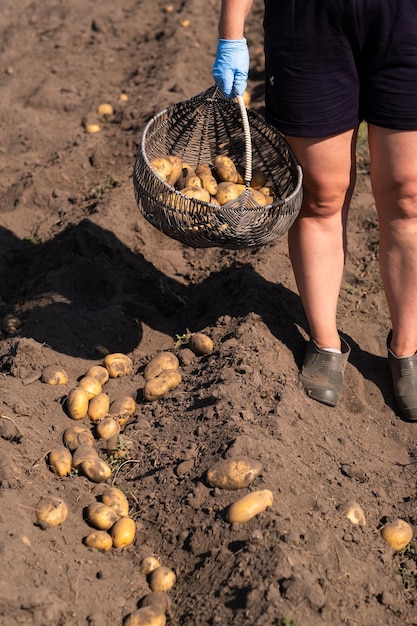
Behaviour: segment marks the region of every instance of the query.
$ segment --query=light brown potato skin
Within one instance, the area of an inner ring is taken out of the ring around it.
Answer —
[[[112,539],[109,534],[105,531],[101,530],[96,531],[91,533],[84,539],[84,543],[87,547],[92,548],[105,552],[109,551],[113,547],[113,543]]]
[[[41,498],[36,505],[36,514],[37,520],[47,526],[59,526],[68,518],[68,506],[62,499],[56,498]]]
[[[52,365],[46,367],[42,372],[41,381],[47,384],[53,385],[68,384],[68,376],[66,372],[61,368],[57,366]]]
[[[267,181],[267,175],[262,171],[258,169],[252,169],[252,177],[250,183],[250,187],[256,190],[260,190],[263,186],[264,187]],[[244,179],[245,173],[243,168],[237,168],[238,172],[238,178],[237,182],[240,184],[246,184]]]
[[[89,399],[90,400],[102,392],[102,386],[96,377],[86,376],[79,381],[78,386],[79,389],[83,389],[87,394]]]
[[[79,446],[83,445],[87,445],[91,447],[94,445],[94,437],[92,432],[85,425],[81,424],[79,425],[75,425],[66,429],[63,433],[63,437],[62,438],[64,446],[68,448],[73,453]]]
[[[87,376],[95,378],[99,381],[101,385],[104,385],[109,379],[109,375],[108,370],[104,367],[100,365],[94,365],[86,372],[86,376]]]
[[[203,188],[209,192],[211,196],[215,196],[217,189],[217,181],[213,175],[209,164],[200,164],[196,169],[196,175],[201,179]]]
[[[233,161],[229,157],[222,155],[217,155],[214,159],[214,168],[217,175],[220,181],[234,183],[238,183],[238,173],[235,165]]]
[[[87,507],[85,516],[88,524],[99,530],[108,530],[121,518],[114,509],[101,502],[94,502]]]
[[[115,510],[116,513],[121,517],[127,517],[129,512],[129,503],[126,496],[122,491],[117,488],[113,487],[108,487],[103,494],[101,499],[104,504]]]
[[[152,591],[156,591],[165,592],[170,590],[174,585],[176,581],[176,576],[174,571],[169,568],[164,566],[160,566],[151,572],[148,579],[149,585]]]
[[[207,471],[206,478],[209,485],[217,488],[233,490],[241,489],[247,487],[261,471],[262,467],[261,462],[245,457],[235,457],[237,458],[224,459],[220,460],[211,468]]]
[[[156,607],[150,606],[144,606],[132,612],[123,623],[123,626],[166,626],[166,618],[165,613]]]
[[[89,398],[87,392],[80,388],[76,388],[71,390],[66,399],[65,406],[67,413],[71,419],[76,420],[82,419],[87,416],[88,406],[89,402]]]
[[[132,373],[133,369],[133,363],[131,359],[126,355],[122,353],[113,353],[105,356],[103,363],[107,370],[108,370],[110,378],[117,378],[120,376]]]
[[[210,193],[205,189],[200,186],[188,186],[181,190],[181,193],[189,198],[205,202],[210,202]]]
[[[406,547],[412,540],[413,536],[413,531],[411,526],[405,521],[401,519],[397,519],[384,524],[380,531],[382,538],[392,548],[396,551],[399,551]]]
[[[95,430],[97,436],[102,439],[107,440],[114,436],[117,436],[120,432],[120,425],[117,419],[112,416],[107,416],[102,420],[98,421],[96,425]]]
[[[90,400],[87,414],[92,422],[97,422],[101,420],[108,415],[109,411],[110,403],[107,393],[101,392]]]
[[[158,376],[146,382],[143,391],[143,396],[146,401],[155,401],[161,398],[181,383],[182,378],[180,373],[177,369],[165,370]]]
[[[202,183],[201,180],[194,170],[188,164],[183,164],[182,169],[182,173],[177,183],[176,187],[180,190],[182,190],[188,187],[202,187]]]
[[[98,483],[102,482],[106,482],[111,475],[111,470],[110,466],[97,456],[97,458],[87,458],[83,461],[80,466],[81,473],[93,482]]]
[[[48,463],[50,468],[52,472],[61,477],[67,476],[71,472],[72,468],[72,456],[70,451],[64,446],[57,446],[50,451],[48,457]]]
[[[112,538],[113,542],[113,547],[123,549],[132,544],[134,540],[136,533],[136,525],[133,519],[129,517],[122,517],[114,524],[110,530],[110,534]]]
[[[83,461],[87,459],[95,459],[99,458],[97,453],[95,449],[89,445],[83,444],[76,448],[77,449],[73,452],[72,459],[72,465],[73,469],[79,469]]]
[[[189,348],[198,356],[203,356],[212,353],[214,348],[212,339],[207,335],[203,333],[195,333],[190,336],[189,343]]]
[[[173,353],[168,351],[164,351],[155,355],[149,362],[146,366],[143,373],[145,380],[147,381],[158,376],[165,370],[179,369],[179,362],[178,357]]]
[[[269,490],[265,489],[265,490],[254,491],[242,497],[230,506],[227,513],[227,521],[232,524],[237,523],[245,523],[260,513],[265,511],[267,507],[271,506],[273,502],[273,493]]]
[[[239,197],[245,190],[245,186],[229,182],[222,182],[218,184],[217,191],[215,197],[219,204],[223,205]]]

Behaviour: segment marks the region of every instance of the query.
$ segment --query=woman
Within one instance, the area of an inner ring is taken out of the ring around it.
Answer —
[[[330,406],[336,406],[341,397],[344,371],[351,349],[338,333],[336,313],[345,260],[347,242],[346,231],[347,216],[355,182],[356,167],[355,158],[358,127],[362,120],[367,121],[371,171],[371,182],[378,215],[380,233],[379,252],[380,269],[393,327],[387,339],[388,356],[397,404],[404,419],[417,422],[417,0],[265,0],[264,28],[265,36],[265,91],[266,119],[284,134],[303,169],[304,197],[300,214],[289,233],[289,250],[299,292],[309,324],[310,339],[299,379],[311,397]],[[216,83],[226,96],[242,95],[246,87],[250,56],[244,34],[245,21],[253,0],[222,0],[218,46],[213,72]]]

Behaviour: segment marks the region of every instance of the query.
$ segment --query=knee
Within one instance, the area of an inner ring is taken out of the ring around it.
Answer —
[[[402,219],[407,220],[417,220],[417,180],[410,180],[408,181],[395,184],[385,189],[383,193],[375,194],[376,205],[379,213],[389,216],[390,220]]]
[[[323,175],[320,179],[310,180],[304,180],[303,209],[304,215],[314,216],[324,218],[328,218],[340,213],[349,202],[351,198],[353,187],[351,180],[347,179],[342,179],[328,178]]]

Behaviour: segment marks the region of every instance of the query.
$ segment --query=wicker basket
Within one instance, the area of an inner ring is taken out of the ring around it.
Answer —
[[[214,86],[204,92],[185,101],[172,105],[152,118],[145,126],[133,173],[135,194],[138,207],[146,220],[166,235],[192,247],[219,247],[231,249],[247,248],[266,244],[287,232],[299,213],[302,196],[302,174],[301,169],[283,136],[274,128],[266,123],[255,113],[245,108],[241,96],[235,102],[227,98]],[[222,206],[189,198],[163,181],[151,167],[150,160],[168,154],[176,155],[194,168],[201,163],[212,163],[215,156],[220,154],[228,156],[244,170],[245,190],[239,198]],[[249,184],[252,177],[252,167],[265,172],[274,191],[274,203],[263,207],[254,201],[249,189]]]

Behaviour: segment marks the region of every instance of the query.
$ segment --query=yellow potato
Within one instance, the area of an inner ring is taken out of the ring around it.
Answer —
[[[129,509],[129,503],[127,498],[125,494],[119,489],[115,487],[107,487],[102,496],[101,499],[104,504],[111,508],[121,517],[128,517]]]
[[[113,541],[113,547],[123,549],[132,544],[134,540],[136,533],[136,526],[135,522],[132,518],[128,517],[122,517],[115,523],[109,531]]]
[[[116,418],[121,427],[125,426],[126,423],[130,420],[131,416],[135,413],[136,409],[136,403],[133,397],[125,395],[120,395],[111,402],[109,411],[110,415]]]
[[[56,474],[61,477],[67,476],[71,472],[72,468],[72,456],[70,451],[64,446],[57,446],[50,451],[48,457],[48,464],[52,472]]]
[[[126,355],[122,353],[115,353],[109,354],[104,358],[104,365],[108,371],[111,378],[116,378],[120,376],[132,373],[133,369],[133,363],[131,359]]]
[[[68,518],[68,508],[66,504],[62,499],[49,497],[44,497],[39,500],[36,506],[36,515],[39,525],[43,528],[50,526],[59,526]]]
[[[230,506],[227,513],[227,521],[232,524],[237,523],[243,523],[248,521],[265,510],[273,504],[273,493],[269,490],[265,489],[252,492],[244,496]]]
[[[210,193],[205,189],[200,186],[188,186],[181,190],[181,193],[189,198],[204,202],[210,202]]]
[[[164,566],[160,566],[151,572],[149,575],[148,583],[151,590],[154,591],[166,592],[173,588],[175,584],[176,580],[176,575],[174,571],[169,568]]]
[[[103,103],[98,106],[98,107],[97,111],[100,116],[109,116],[113,115],[114,111],[113,106],[109,103]]]
[[[238,173],[235,165],[233,161],[228,157],[224,155],[217,155],[214,159],[214,168],[217,175],[220,181],[233,183],[237,183],[238,179]]]
[[[120,425],[117,419],[112,416],[108,416],[96,423],[95,431],[98,438],[106,440],[109,440],[111,437],[116,436],[120,433]]]
[[[42,372],[41,378],[42,382],[48,384],[53,385],[68,384],[68,376],[65,370],[58,366],[52,365],[45,368]]]
[[[95,378],[99,381],[101,385],[104,385],[109,379],[109,374],[108,370],[104,367],[100,365],[94,365],[86,372],[86,376]]]
[[[78,382],[78,388],[84,390],[87,394],[89,400],[102,392],[102,386],[100,382],[95,377],[89,376],[85,376]]]
[[[98,530],[89,534],[84,540],[84,543],[87,547],[96,549],[100,551],[106,552],[110,550],[113,546],[113,542],[111,536],[106,532],[102,530]]]
[[[175,369],[165,370],[158,376],[147,381],[143,389],[143,396],[146,401],[155,401],[161,398],[181,383],[182,378],[179,370]]]
[[[217,191],[215,197],[221,206],[231,201],[236,199],[245,191],[245,187],[246,186],[229,182],[221,182],[218,184]]]
[[[96,458],[87,458],[83,460],[80,466],[81,473],[86,477],[93,482],[97,483],[106,482],[111,475],[111,468],[107,463],[97,456]]]
[[[183,190],[184,188],[191,187],[202,187],[202,183],[201,180],[192,167],[187,164],[182,163],[182,172],[176,186],[179,190]]]
[[[71,390],[66,399],[65,406],[67,413],[71,419],[77,420],[82,419],[87,416],[88,406],[89,402],[89,398],[87,392],[81,388],[76,388]]]
[[[87,413],[89,418],[93,422],[97,422],[101,420],[108,415],[110,403],[107,393],[101,392],[90,400]]]
[[[398,519],[384,524],[380,531],[383,539],[386,543],[392,547],[395,551],[399,551],[403,549],[412,541],[413,533],[412,527],[405,521],[401,519]]]
[[[144,606],[132,612],[123,623],[123,626],[166,626],[166,617],[164,611],[161,611],[158,607],[150,606]]]
[[[95,502],[87,506],[85,513],[85,518],[88,524],[99,530],[108,530],[121,518],[114,509],[101,502]]]
[[[72,455],[72,467],[75,469],[79,469],[83,461],[87,459],[95,459],[99,457],[95,449],[89,445],[84,444],[77,447],[74,451]]]
[[[94,437],[91,431],[85,425],[81,424],[79,425],[75,425],[66,429],[63,433],[63,444],[72,452],[76,450],[80,445],[87,445],[92,447],[94,444]]]
[[[207,471],[206,479],[210,486],[224,489],[235,490],[247,487],[261,471],[262,467],[261,462],[241,456],[218,461],[212,468]]]
[[[161,566],[161,564],[155,556],[151,555],[149,556],[144,558],[141,563],[140,568],[141,573],[147,575],[149,574],[156,569]]]
[[[172,155],[166,155],[166,156],[153,159],[150,163],[152,168],[160,177],[163,181],[172,186],[174,186],[177,181],[182,173],[182,162],[180,158]]]
[[[200,164],[196,169],[195,174],[201,179],[203,188],[209,192],[211,196],[215,196],[217,191],[217,181],[212,172],[211,168],[209,164]]]
[[[201,356],[209,354],[213,351],[213,342],[211,338],[207,335],[203,333],[193,333],[190,338],[188,343],[189,347],[197,356]]]
[[[352,524],[362,526],[366,526],[366,519],[362,508],[358,502],[352,501],[347,501],[339,506],[338,510],[347,517]]]
[[[261,192],[249,186],[249,190],[256,203],[260,205],[261,206],[266,206],[267,202],[267,199],[265,195]]]
[[[149,593],[140,600],[140,607],[150,606],[155,608],[163,612],[169,611],[171,603],[169,597],[166,593],[158,591],[152,591]]]
[[[168,351],[164,351],[160,352],[153,357],[146,366],[143,373],[145,380],[147,381],[158,376],[165,370],[179,369],[179,362],[178,357],[173,353]]]

